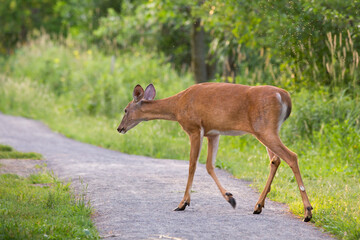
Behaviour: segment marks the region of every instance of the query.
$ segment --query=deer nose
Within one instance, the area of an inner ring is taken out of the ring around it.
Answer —
[[[122,127],[123,128],[118,127],[117,130],[119,133],[125,132],[123,131],[126,130]]]

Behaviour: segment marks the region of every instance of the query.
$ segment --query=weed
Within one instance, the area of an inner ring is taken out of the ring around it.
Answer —
[[[9,146],[5,145],[1,145],[0,143],[0,152],[9,152],[13,151],[13,148]]]
[[[31,159],[40,160],[42,159],[42,155],[37,153],[32,152],[26,153],[15,151],[12,147],[5,145],[0,145],[0,159]]]

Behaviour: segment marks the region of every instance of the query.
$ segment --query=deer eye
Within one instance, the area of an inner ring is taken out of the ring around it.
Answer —
[[[127,109],[125,109],[125,113],[127,113]]]

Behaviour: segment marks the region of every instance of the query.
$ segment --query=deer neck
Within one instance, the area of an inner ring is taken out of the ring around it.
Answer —
[[[173,96],[169,98],[167,98],[158,100],[144,101],[142,104],[141,110],[143,114],[144,119],[149,120],[153,120],[158,119],[176,121],[175,107],[176,101]]]

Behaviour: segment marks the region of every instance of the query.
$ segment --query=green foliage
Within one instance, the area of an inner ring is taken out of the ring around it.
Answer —
[[[177,69],[181,69],[182,66],[190,65],[190,32],[191,22],[190,9],[191,1],[178,1],[175,3],[172,1],[142,1],[136,2],[124,1],[122,5],[123,12],[119,13],[110,8],[108,11],[108,15],[101,18],[99,26],[93,33],[96,41],[104,48],[112,52],[115,46],[124,49],[143,47],[149,50],[155,50],[165,54],[170,61],[174,63]]]
[[[1,145],[0,143],[0,159],[33,159],[38,160],[42,159],[42,155],[37,153],[32,152],[26,153],[15,151],[14,151],[12,147],[5,145]]]
[[[107,44],[114,43],[121,47],[142,46],[148,49],[153,49],[155,45],[157,50],[164,53],[175,65],[178,70],[184,65],[190,66],[190,37],[191,25],[196,18],[201,18],[204,27],[208,34],[208,38],[205,43],[209,51],[208,56],[211,61],[216,62],[217,74],[221,76],[225,63],[229,59],[239,77],[247,78],[250,73],[256,82],[265,83],[282,82],[281,85],[288,85],[291,78],[291,84],[314,87],[322,85],[347,87],[351,89],[359,85],[358,78],[359,21],[357,17],[360,5],[358,1],[345,2],[333,1],[309,1],[305,0],[293,1],[284,0],[280,1],[236,1],[232,0],[222,1],[206,1],[202,4],[197,5],[194,1],[177,1],[176,3],[164,0],[154,0],[135,6],[125,2],[123,8],[130,8],[129,12],[120,14],[110,11],[107,17],[102,18],[100,26],[94,33],[99,38],[104,38]]]
[[[164,64],[164,60],[162,56],[145,53],[140,50],[136,52],[124,54],[121,58],[117,57],[107,57],[102,54],[95,48],[90,49],[83,51],[76,47],[73,42],[69,41],[64,46],[56,46],[45,36],[37,40],[30,42],[28,47],[19,50],[14,57],[8,59],[8,64],[4,69],[5,73],[20,79],[27,78],[33,79],[37,83],[29,82],[28,85],[39,84],[42,86],[44,95],[48,91],[59,97],[59,101],[64,105],[63,111],[72,111],[78,114],[101,115],[113,117],[118,115],[131,99],[131,91],[136,84],[146,85],[152,83],[156,85],[159,93],[159,97],[166,97],[163,93],[175,94],[177,90],[185,88],[191,84],[190,76],[185,74],[181,81],[169,64]],[[18,86],[21,88],[33,87],[31,86]],[[42,61],[38,60],[41,55]],[[161,64],[161,68],[157,67]]]
[[[13,148],[9,146],[0,144],[0,151],[3,152],[9,152],[13,151]]]
[[[157,33],[158,31],[155,20],[148,17],[148,15],[144,15],[145,6],[141,5],[137,7],[133,4],[125,0],[122,7],[125,11],[121,14],[117,13],[114,9],[110,8],[108,12],[107,16],[100,19],[100,24],[99,28],[94,31],[94,35],[97,39],[97,41],[102,41],[104,44],[101,46],[107,46],[125,48],[140,44],[150,45],[151,43],[156,41],[155,34],[151,33]],[[144,22],[144,25],[140,24]]]
[[[4,174],[0,175],[0,239],[74,239],[78,238],[85,239],[99,239],[98,234],[90,219],[91,210],[85,202],[85,199],[79,198],[71,193],[68,184],[62,184],[54,177],[47,173],[33,174],[29,178],[24,178],[11,174]]]
[[[29,33],[43,29],[55,36],[69,35],[85,40],[84,43],[94,42],[111,53],[117,47],[128,50],[139,47],[157,51],[164,54],[165,59],[173,63],[178,71],[182,71],[191,65],[191,53],[190,37],[191,27],[195,19],[201,18],[203,26],[207,32],[207,37],[204,43],[208,53],[207,61],[215,64],[217,76],[221,76],[227,67],[231,67],[238,78],[251,78],[258,83],[279,83],[283,86],[291,85],[310,87],[325,85],[332,87],[347,87],[351,93],[357,92],[354,88],[359,86],[358,74],[359,53],[359,29],[360,22],[358,18],[360,6],[359,1],[345,1],[329,0],[311,1],[305,0],[291,1],[287,0],[275,1],[258,0],[254,1],[214,0],[201,3],[187,0],[175,1],[162,0],[116,1],[96,1],[92,0],[80,1],[69,0],[39,1],[4,0],[0,8],[0,15],[5,23],[0,30],[0,52],[10,52],[15,43],[24,41]],[[222,79],[226,81],[238,81],[238,79]],[[227,66],[229,60],[231,66]]]
[[[43,30],[55,37],[69,35],[87,40],[93,39],[87,33],[98,27],[100,18],[107,14],[107,9],[111,7],[117,12],[121,12],[121,4],[123,0],[101,0],[103,1],[87,0],[78,1],[74,0],[15,0],[0,0],[0,54],[11,53],[14,47],[18,43],[22,43],[27,40],[28,34],[38,34],[38,32]]]
[[[302,97],[293,98],[295,115],[294,115],[291,126],[292,127],[291,131],[301,138],[312,137],[313,132],[322,132],[326,125],[332,125],[345,124],[350,127],[355,129],[360,130],[360,125],[359,118],[360,114],[359,103],[359,98],[353,98],[345,94],[345,91],[341,91],[331,94],[324,90],[322,91],[310,92],[304,89],[295,95]]]
[[[2,0],[0,6],[0,16],[1,20],[0,35],[0,53],[9,52],[17,42],[25,40],[29,31],[36,29],[40,30],[41,27],[45,28],[47,31],[51,32],[55,26],[61,25],[57,14],[54,14],[53,8],[57,2],[52,1],[30,0],[31,1],[11,0]],[[46,19],[46,24],[41,22]]]
[[[236,59],[237,73],[242,75],[257,67],[259,63],[271,64],[276,69],[286,68],[297,85],[300,83],[306,86],[312,86],[321,84],[330,85],[351,86],[358,85],[357,74],[347,74],[353,68],[347,67],[352,64],[358,65],[358,53],[359,23],[357,17],[359,9],[359,1],[344,2],[334,1],[309,1],[305,0],[293,1],[284,0],[280,1],[238,1],[229,0],[225,1],[206,1],[202,7],[197,10],[198,15],[202,17],[205,27],[212,36],[211,51],[219,56],[231,56]],[[264,54],[269,57],[259,62],[258,56]],[[331,68],[331,64],[336,64],[338,69],[336,71]],[[268,76],[272,77],[273,69]],[[342,72],[336,76],[335,72]]]

